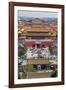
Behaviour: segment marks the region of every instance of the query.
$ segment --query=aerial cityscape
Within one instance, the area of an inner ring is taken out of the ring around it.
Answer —
[[[29,11],[28,14],[26,11],[19,11],[18,14],[18,79],[22,79],[39,78],[47,78],[51,77],[51,78],[55,77],[54,78],[58,76],[58,72],[57,67],[58,63],[57,59],[58,61],[57,48],[58,50],[57,41],[57,17],[56,13],[48,12],[35,12]],[[40,13],[42,14],[38,16],[39,13]],[[26,16],[26,12],[27,14]]]

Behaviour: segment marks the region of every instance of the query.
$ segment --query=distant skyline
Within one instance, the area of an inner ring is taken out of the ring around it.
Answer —
[[[55,12],[43,11],[34,11],[22,10],[18,10],[18,17],[23,17],[36,18],[57,18],[58,15],[57,14],[59,13]]]

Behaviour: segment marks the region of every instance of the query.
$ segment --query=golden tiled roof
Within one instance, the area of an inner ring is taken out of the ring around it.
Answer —
[[[41,19],[39,22],[39,18],[38,20],[33,20],[32,22],[28,22],[28,24],[24,24],[26,23],[22,21],[23,25],[22,23],[22,28],[19,28],[18,34],[20,31],[22,35],[27,36],[31,36],[29,35],[34,36],[56,36],[57,32],[56,33],[57,29],[57,25],[49,24],[46,23],[42,21],[41,23]],[[21,23],[20,24],[21,26]],[[18,24],[18,26],[19,26],[19,25]],[[39,34],[39,32],[40,32],[40,33]],[[42,33],[41,34],[41,32],[42,32]]]
[[[26,61],[28,62],[26,63],[31,64],[50,64],[50,61],[49,60],[45,60],[37,59],[39,60],[32,59],[34,60],[30,59]]]

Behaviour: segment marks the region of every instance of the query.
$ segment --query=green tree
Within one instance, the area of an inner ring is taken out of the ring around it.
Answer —
[[[27,71],[30,72],[35,72],[36,70],[33,66],[32,64],[28,64],[27,67]]]
[[[51,76],[52,77],[57,77],[57,70],[53,71],[53,72]]]
[[[18,55],[19,57],[24,56],[27,50],[26,46],[21,47],[20,45],[18,48]]]

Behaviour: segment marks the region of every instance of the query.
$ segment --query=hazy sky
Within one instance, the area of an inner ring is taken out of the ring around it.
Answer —
[[[49,12],[45,11],[32,11],[22,10],[18,10],[18,16],[21,17],[28,17],[41,18],[48,17],[53,18],[57,18],[57,12],[51,12],[47,11]]]

